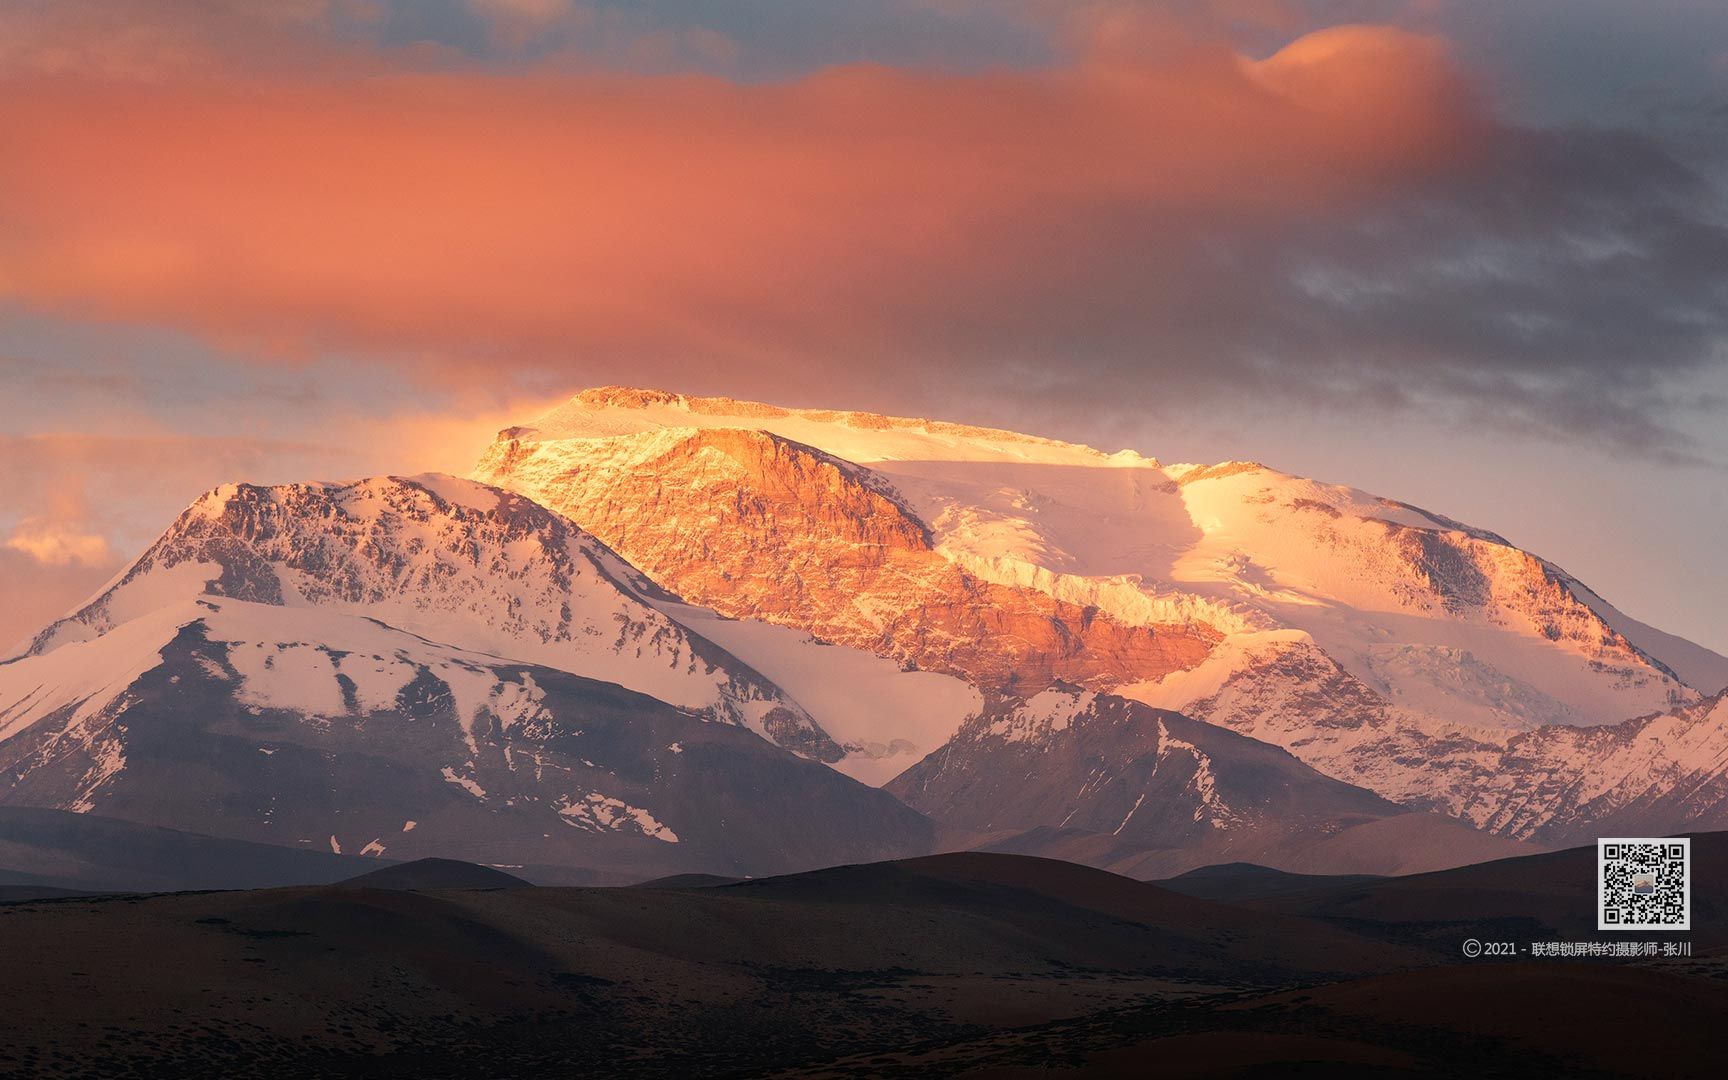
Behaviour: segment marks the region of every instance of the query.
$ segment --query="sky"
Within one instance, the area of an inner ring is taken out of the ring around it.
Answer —
[[[1728,5],[1702,0],[1522,0],[1514,5],[1445,0],[846,0],[592,0],[0,0],[0,647],[27,635],[93,593],[200,492],[225,481],[275,482],[468,469],[493,434],[590,385],[621,384],[993,424],[1181,461],[1248,459],[1403,500],[1492,530],[1558,563],[1633,616],[1728,653],[1728,201]]]

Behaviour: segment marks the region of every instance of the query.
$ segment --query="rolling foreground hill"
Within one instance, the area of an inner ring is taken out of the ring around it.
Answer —
[[[1449,946],[1460,932],[1484,932],[1498,926],[1508,937],[1577,940],[1596,937],[1595,888],[1596,845],[1427,873],[1361,882],[1318,883],[1314,888],[1285,890],[1243,902],[1257,909],[1318,917],[1339,923],[1408,927],[1441,950]],[[1694,836],[1690,869],[1694,884],[1691,931],[1683,935],[1704,951],[1728,947],[1728,832]],[[1647,934],[1634,936],[1661,937],[1674,935]]]
[[[707,887],[584,889],[523,887],[486,873],[475,888],[420,891],[344,886],[0,905],[0,942],[10,975],[1,991],[0,1072],[28,1075],[234,1077],[361,1075],[381,1077],[1131,1075],[1200,1076],[1306,1068],[1334,1075],[1649,1075],[1649,1046],[1660,1046],[1664,1075],[1713,1076],[1714,1024],[1728,1005],[1720,957],[1634,962],[1462,962],[1458,939],[1510,929],[1491,910],[1454,905],[1448,935],[1432,935],[1432,910],[1369,903],[1343,918],[1267,910],[1303,905],[1285,894],[1238,906],[1210,902],[1085,867],[1017,856],[963,853]],[[1575,892],[1571,852],[1454,870],[1457,886],[1541,911],[1556,885]],[[1405,887],[1433,896],[1446,874],[1348,885],[1383,894]],[[1699,873],[1700,911],[1724,910],[1723,879]],[[467,876],[459,867],[393,867],[432,886]],[[1606,1032],[1637,1024],[1637,1038],[1575,1038],[1579,1022]],[[1695,841],[1713,867],[1728,844],[1720,834]]]

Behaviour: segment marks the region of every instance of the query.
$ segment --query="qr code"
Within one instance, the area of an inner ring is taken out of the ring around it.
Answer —
[[[1690,838],[1607,838],[1598,840],[1598,930],[1690,930]]]

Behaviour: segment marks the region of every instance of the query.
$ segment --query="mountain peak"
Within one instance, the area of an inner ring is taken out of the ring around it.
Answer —
[[[1554,565],[1490,532],[1392,498],[1282,472],[1253,460],[1162,466],[1155,459],[989,428],[867,413],[804,409],[626,388],[588,390],[488,449],[474,476],[525,494],[581,522],[666,588],[742,620],[765,620],[973,683],[992,701],[1020,699],[993,716],[991,730],[1011,747],[1058,729],[1065,682],[1186,714],[1283,747],[1328,777],[1526,834],[1550,819],[1513,824],[1485,801],[1469,802],[1476,774],[1437,775],[1430,764],[1468,753],[1500,761],[1530,732],[1573,775],[1571,732],[1685,706],[1728,681],[1728,660],[1632,621]],[[824,474],[818,461],[853,464]],[[889,542],[922,533],[920,544]]]
[[[802,708],[752,668],[659,610],[671,598],[584,529],[517,493],[440,473],[411,477],[383,476],[342,483],[226,484],[203,495],[107,590],[36,637],[27,655],[40,655],[106,634],[132,620],[206,597],[363,617],[438,643],[485,655],[507,657],[625,686],[671,704],[754,729],[801,753],[832,759],[841,752]]]

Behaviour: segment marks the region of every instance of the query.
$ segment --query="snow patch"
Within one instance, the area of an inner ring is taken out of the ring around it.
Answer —
[[[946,742],[982,705],[982,694],[961,679],[933,672],[903,670],[896,662],[859,649],[821,643],[802,631],[752,620],[730,620],[709,609],[668,601],[656,601],[656,606],[679,623],[722,647],[786,692],[849,754],[832,767],[864,783],[879,787]]]
[[[454,505],[484,513],[493,513],[499,509],[503,496],[501,491],[483,484],[451,475],[438,473],[427,473],[403,478],[432,492],[445,501]]]
[[[1185,753],[1192,758],[1194,771],[1188,787],[1199,798],[1192,817],[1195,822],[1205,822],[1215,829],[1223,829],[1240,822],[1240,815],[1227,805],[1217,790],[1216,778],[1210,756],[1193,743],[1177,738],[1170,733],[1164,720],[1158,719],[1159,748],[1157,760],[1160,764],[1174,754]]]
[[[558,812],[567,825],[592,832],[606,831],[634,833],[653,839],[675,844],[679,842],[677,835],[646,810],[633,807],[621,800],[598,793],[590,793],[579,800],[569,799],[560,800]]]
[[[94,742],[91,746],[92,764],[81,779],[79,787],[80,793],[68,808],[74,813],[89,813],[95,808],[94,797],[103,785],[123,771],[126,763],[123,743],[119,737],[112,735]]]
[[[441,769],[441,774],[445,782],[459,786],[479,800],[484,801],[488,798],[487,792],[472,778],[459,775],[452,767],[446,766]]]
[[[1312,642],[1306,631],[1287,629],[1232,635],[1216,646],[1200,664],[1190,669],[1171,672],[1159,679],[1117,687],[1112,693],[1161,709],[1180,712],[1194,702],[1217,694],[1228,679],[1239,671],[1264,661],[1281,643]]]
[[[1053,733],[1067,730],[1074,720],[1092,709],[1098,694],[1069,687],[1051,687],[1018,704],[1009,712],[992,722],[990,733],[1008,742],[1025,742],[1043,740]]]

